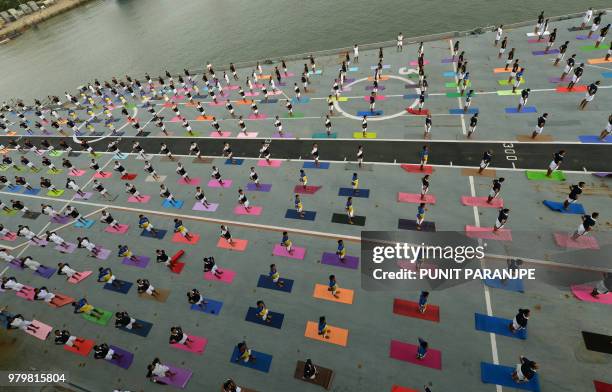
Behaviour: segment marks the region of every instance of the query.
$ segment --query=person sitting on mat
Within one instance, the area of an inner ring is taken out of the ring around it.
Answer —
[[[428,210],[425,203],[420,203],[418,207],[417,208],[416,221],[416,229],[420,231],[421,229],[422,231],[422,224],[424,223],[425,213]]]
[[[139,294],[141,294],[145,293],[153,297],[158,297],[159,293],[150,283],[147,279],[137,279],[137,290]]]
[[[329,278],[328,289],[335,298],[339,298],[340,291],[339,293],[338,288],[338,287],[335,275],[330,275]]]
[[[121,289],[122,285],[121,281],[117,280],[110,267],[101,267],[98,269],[99,273],[97,281],[99,282],[103,282],[106,284],[110,284],[115,288]]]
[[[264,302],[262,300],[258,300],[260,301],[257,301],[257,317],[268,323],[272,321],[270,316],[269,314],[269,310],[266,306]]]
[[[67,205],[65,211],[66,216],[68,216],[77,221],[81,224],[86,225],[88,222],[88,220],[82,216],[76,208],[70,205]]]
[[[512,372],[512,379],[517,383],[527,383],[535,376],[536,372],[539,367],[537,363],[523,356],[520,356],[520,363],[516,365],[516,369]]]
[[[300,169],[300,172],[299,181],[302,186],[304,190],[307,189],[308,178],[303,169]]]
[[[324,337],[325,339],[329,339],[330,332],[331,332],[327,324],[325,316],[321,316],[318,323],[318,335]]]
[[[200,293],[198,289],[193,288],[195,289],[193,289],[187,293],[188,301],[190,304],[195,305],[201,308],[202,310],[206,308],[206,306],[208,303]]]
[[[118,254],[117,252],[118,257],[128,258],[130,260],[134,262],[138,262],[138,258],[133,254],[127,245],[118,245]]]
[[[170,268],[172,267],[172,263],[170,262],[170,258],[163,249],[157,249],[156,252],[156,262],[161,263],[163,263]]]
[[[57,345],[63,345],[74,348],[78,350],[80,349],[76,343],[83,343],[85,340],[78,337],[70,334],[69,330],[55,330],[54,333],[55,338],[54,339],[54,343]]]
[[[34,259],[30,256],[24,256],[26,257],[22,257],[20,263],[19,263],[22,268],[28,268],[31,270],[36,271],[41,267],[41,263],[37,261],[33,260]]]
[[[115,328],[124,328],[130,330],[135,329],[139,329],[143,328],[143,325],[139,323],[133,318],[125,311],[121,312],[116,312],[115,315],[116,318],[115,323]]]
[[[109,225],[113,229],[119,231],[120,227],[119,223],[114,219],[112,215],[105,210],[102,210],[101,213],[100,221]]]
[[[122,356],[121,354],[118,354],[105,343],[93,346],[94,355],[94,359],[104,359],[109,361],[114,360],[120,360]]]
[[[3,277],[2,279],[2,283],[0,284],[0,288],[3,290],[11,290],[17,292],[15,293],[20,293],[27,294],[27,290],[25,285],[18,283],[15,277]]]
[[[313,364],[311,359],[307,359],[304,366],[304,371],[302,377],[304,379],[310,380],[314,380],[318,374],[318,370],[314,364]]]
[[[159,358],[154,358],[151,364],[148,365],[147,368],[148,371],[146,377],[151,381],[156,383],[165,384],[165,383],[157,381],[155,377],[164,377],[173,378],[177,373],[172,372],[168,366],[162,364]]]
[[[427,304],[429,293],[428,291],[421,291],[419,298],[418,304],[418,308],[419,312],[423,314],[425,312],[427,308]]]
[[[12,316],[7,317],[7,329],[19,329],[25,332],[31,332],[36,333],[40,327],[35,325],[32,325],[32,321],[25,320],[21,314],[19,314]]]
[[[359,180],[358,175],[357,173],[353,173],[351,181],[352,193],[356,195],[357,194],[359,193]]]
[[[183,224],[182,220],[174,218],[174,232],[176,233],[180,233],[180,235],[184,237],[186,240],[190,241],[192,240],[192,236],[190,234],[188,230]]]
[[[72,303],[72,305],[74,308],[74,313],[83,313],[99,320],[104,314],[95,308],[93,305],[89,304],[86,298],[81,298],[81,299]]]
[[[94,243],[90,241],[88,237],[77,237],[77,247],[79,248],[83,248],[87,249],[90,253],[91,258],[92,257],[97,257],[101,249],[97,247]]]
[[[58,263],[58,269],[57,274],[60,275],[66,275],[67,279],[70,279],[74,277],[75,279],[79,279],[81,276],[81,274],[75,270],[71,268],[69,264],[67,263],[60,263],[62,262]]]
[[[286,248],[287,252],[290,254],[292,254],[293,253],[292,242],[289,238],[288,236],[288,232],[284,231],[283,234],[280,245]]]
[[[428,350],[428,342],[423,339],[419,337],[418,340],[417,356],[415,357],[419,360],[423,360],[427,354]]]
[[[603,274],[603,278],[593,289],[590,295],[595,298],[599,298],[599,295],[604,295],[609,293],[612,289],[612,273],[604,272]]]
[[[211,177],[214,178],[222,187],[224,184],[224,183],[221,177],[222,177],[221,173],[220,172],[216,166],[212,166],[212,168]]]
[[[34,300],[40,300],[44,301],[44,302],[55,306],[59,306],[60,302],[56,302],[60,299],[53,293],[48,290],[47,287],[43,286],[42,287],[34,289]]]
[[[352,219],[354,216],[354,210],[353,206],[352,197],[348,197],[346,202],[345,205],[345,210],[347,214],[347,219],[349,224],[354,224],[353,220]]]
[[[191,347],[189,343],[193,343],[193,340],[189,338],[189,336],[183,332],[182,328],[179,326],[174,326],[170,329],[171,333],[169,339],[169,343],[172,344],[179,344],[183,345],[187,347]]]
[[[530,309],[519,309],[517,314],[509,325],[509,329],[513,334],[521,330],[526,330],[528,321],[530,314]]]
[[[284,286],[284,282],[280,279],[280,275],[277,269],[276,264],[271,264],[270,266],[269,277],[276,286],[280,288]]]
[[[223,272],[218,267],[213,256],[208,256],[210,257],[205,257],[203,258],[204,268],[204,272],[209,272],[215,276],[217,278],[222,278]]]
[[[228,226],[222,225],[220,226],[221,232],[221,237],[225,239],[228,243],[228,244],[233,245],[233,240],[230,232]]]
[[[222,392],[240,392],[243,390],[231,379],[227,379],[223,384],[222,388],[223,388]]]
[[[245,363],[252,362],[256,361],[256,357],[252,355],[252,350],[247,347],[246,341],[243,341],[237,344],[239,355],[236,359],[236,363],[237,362],[241,361]]]
[[[153,225],[147,217],[141,214],[139,216],[139,220],[138,225],[139,227],[144,229],[146,232],[151,233],[155,236],[157,237],[158,236],[158,232],[154,227]]]

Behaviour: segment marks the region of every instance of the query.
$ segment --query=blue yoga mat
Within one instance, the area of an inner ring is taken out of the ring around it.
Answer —
[[[280,279],[283,283],[283,287],[279,287],[266,275],[260,275],[258,280],[257,287],[265,288],[280,291],[289,293],[291,292],[294,281],[290,279],[286,279],[282,278]]]
[[[417,99],[421,96],[418,94],[404,94],[403,97],[403,99]],[[427,98],[427,93],[426,96]]]
[[[291,99],[292,104],[296,105],[297,104],[305,104],[310,102],[310,98],[306,96],[302,96],[299,101],[296,96]]]
[[[145,230],[144,229],[141,233],[141,236],[146,237],[152,238],[163,239],[167,232],[167,230],[163,230],[159,229],[161,230],[157,230],[157,236],[152,233]]]
[[[319,166],[316,166],[314,162],[310,161],[304,162],[303,167],[303,168],[308,169],[329,169],[330,165],[330,163],[328,162],[319,162]]]
[[[446,71],[442,73],[442,76],[445,77],[450,78],[454,78],[456,74],[455,72],[451,71]]]
[[[517,111],[517,107],[505,108],[505,112],[508,114],[518,114],[533,113],[537,113],[537,111],[536,107],[532,106],[526,106],[522,108],[520,112]]]
[[[516,383],[512,378],[512,374],[515,369],[514,367],[499,365],[489,363],[481,362],[481,381],[484,383],[500,385],[518,389],[536,392],[540,392],[539,377],[537,373],[528,383]]]
[[[494,288],[523,293],[524,291],[524,285],[521,279],[510,279],[502,282],[502,279],[485,279],[485,284],[490,287]]]
[[[583,143],[599,143],[603,144],[612,143],[612,139],[611,137],[607,137],[603,140],[600,139],[599,136],[595,135],[582,135],[578,137],[579,141]]]
[[[270,98],[267,100],[263,99],[258,102],[261,104],[274,104],[278,102],[278,99]]]
[[[86,223],[82,223],[78,221],[74,224],[75,227],[80,228],[90,228],[94,225],[95,221],[93,220],[86,219]]]
[[[234,160],[233,164],[232,161],[229,159],[228,158],[225,162],[226,165],[242,165],[244,161],[244,159],[234,159]]]
[[[304,220],[314,221],[316,216],[316,212],[314,211],[303,211],[304,213],[304,217],[300,217],[296,210],[294,209],[288,209],[286,212],[285,218],[289,219],[293,219]]]
[[[143,337],[147,337],[149,333],[153,326],[153,324],[149,322],[141,320],[136,319],[136,323],[141,324],[143,328],[136,329],[138,328],[132,328],[131,330],[123,327],[117,328],[120,330],[137,335]]]
[[[253,307],[249,307],[249,309],[246,314],[245,321],[247,321],[274,328],[281,329],[284,318],[284,314],[275,312],[269,311],[269,314],[271,318],[271,322],[267,322],[258,317],[257,316],[257,308]]]
[[[452,108],[454,109],[449,109],[449,113],[452,114],[458,115],[463,114],[474,114],[479,112],[478,108],[468,108],[467,112],[463,112],[465,111],[461,108]]]
[[[338,196],[347,196],[345,197],[351,196],[355,198],[369,198],[369,189],[359,189],[357,193],[354,193],[352,188],[340,188],[339,191]]]
[[[312,137],[318,139],[333,139],[337,138],[337,133],[332,133],[329,135],[328,136],[326,132],[323,132],[319,133],[313,133]]]
[[[5,189],[6,192],[16,193],[22,190],[22,186],[18,185],[13,185],[12,187],[8,187],[8,185]]]
[[[31,190],[27,190],[27,189],[22,193],[25,195],[37,195],[40,191],[40,189],[38,188],[32,188]]]
[[[172,208],[179,209],[183,207],[184,201],[180,200],[175,200],[175,202],[173,203],[167,200],[164,200],[162,204],[163,207],[166,208]]]
[[[612,72],[602,72],[602,76],[605,78],[612,78]]]
[[[208,303],[203,309],[199,306],[195,305],[191,305],[191,310],[200,311],[208,314],[212,314],[217,315],[220,313],[223,303],[224,302],[212,300],[208,298],[204,298]]]
[[[376,110],[372,112],[370,111],[358,111],[356,115],[361,117],[364,116],[379,116],[383,115],[384,112],[381,110]]]
[[[266,373],[268,373],[270,368],[273,357],[271,355],[256,351],[252,350],[252,356],[255,357],[255,361],[246,362],[239,360],[240,354],[236,345],[231,356],[230,362]]]
[[[132,286],[134,284],[126,281],[116,280],[117,282],[121,282],[121,286],[120,288],[116,287],[109,283],[106,283],[103,287],[104,289],[123,294],[127,294]]]
[[[567,209],[563,208],[563,202],[556,202],[547,200],[543,200],[543,204],[552,210],[560,212],[566,214],[579,214],[584,215],[586,212],[582,204],[576,203],[570,204]]]
[[[525,329],[520,330],[515,333],[513,333],[509,330],[509,326],[512,322],[512,320],[505,319],[486,315],[485,314],[475,313],[475,329],[480,331],[491,332],[500,335],[521,339],[527,339],[527,330]]]

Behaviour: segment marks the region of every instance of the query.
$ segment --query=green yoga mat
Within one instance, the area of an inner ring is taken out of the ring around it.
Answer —
[[[94,323],[104,326],[106,326],[110,320],[113,316],[112,312],[97,308],[95,309],[103,313],[103,315],[98,319],[87,314],[83,314],[83,318]]]
[[[51,157],[57,157],[61,156],[64,152],[65,151],[55,150],[49,153],[50,158]]]
[[[304,116],[304,114],[303,113],[295,112],[294,111],[293,116],[286,117],[288,118],[286,119],[294,119],[303,118]]]
[[[498,84],[502,86],[511,86],[513,85],[515,81],[514,79],[509,83],[507,79],[503,79],[505,80],[498,80]],[[521,78],[521,84],[525,83],[525,79],[523,78]]]
[[[459,93],[461,92],[447,92],[445,97],[454,98],[462,97],[463,96]],[[473,97],[477,95],[477,93],[473,93],[472,96]],[[464,96],[468,93],[464,93],[463,98]]]
[[[522,92],[518,90],[513,93],[512,90],[498,90],[497,93],[497,95],[502,96],[516,95],[520,95],[521,93]]]
[[[367,132],[364,138],[363,132],[354,132],[353,134],[353,138],[358,139],[376,139],[377,135],[376,133],[372,132]]]
[[[565,181],[565,177],[563,172],[561,171],[553,171],[553,172],[550,177],[546,177],[546,171],[528,171],[530,170],[526,171],[526,175],[529,180],[538,180],[561,181]]]
[[[587,46],[583,46],[579,47],[580,49],[580,50],[589,52],[594,51],[605,50],[609,48],[604,45],[600,45],[597,49],[594,45],[589,45]]]
[[[447,82],[446,84],[445,82],[445,87],[448,88],[454,88],[458,87],[457,83],[455,82]],[[467,86],[471,86],[471,81],[468,81]],[[463,82],[461,82],[461,85],[463,85]]]

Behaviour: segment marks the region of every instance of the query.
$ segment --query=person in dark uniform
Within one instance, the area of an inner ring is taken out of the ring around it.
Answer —
[[[570,191],[566,200],[564,201],[563,206],[564,209],[568,209],[570,205],[571,204],[576,202],[579,196],[579,195],[583,193],[583,187],[585,186],[585,182],[580,182],[576,185],[572,185],[569,187]]]

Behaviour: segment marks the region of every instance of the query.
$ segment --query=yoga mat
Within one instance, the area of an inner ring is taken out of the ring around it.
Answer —
[[[294,209],[288,209],[286,212],[285,217],[286,219],[290,219],[305,220],[314,221],[316,216],[316,212],[314,211],[303,211],[304,215],[303,217]]]
[[[224,249],[225,249],[243,252],[246,249],[248,244],[248,240],[233,238],[232,239],[232,244],[231,244],[226,240],[223,238],[219,238],[218,242],[217,243],[217,247]]]
[[[64,224],[70,221],[72,217],[68,216],[55,216],[50,219],[52,223]]]
[[[92,192],[84,192],[83,195],[75,194],[74,198],[80,200],[89,200],[93,194]]]
[[[56,273],[57,269],[53,268],[51,268],[41,265],[37,270],[35,273],[36,274],[47,279],[49,279]]]
[[[559,53],[559,50],[557,49],[551,49],[547,51],[544,50],[532,51],[532,54],[535,56],[550,55]]]
[[[237,136],[237,138],[253,138],[257,137],[258,133],[256,132],[247,132],[246,134],[243,132],[239,132]]]
[[[403,203],[414,203],[418,204],[422,203],[431,204],[436,204],[436,198],[434,195],[426,194],[422,200],[420,194],[404,193],[398,192],[397,201]]]
[[[583,51],[589,52],[603,50],[609,49],[607,45],[601,45],[598,47],[593,46],[595,45],[588,45],[584,46],[580,46],[579,49]]]
[[[334,377],[334,373],[333,370],[322,367],[317,364],[316,367],[317,371],[316,375],[314,379],[306,378],[302,377],[304,376],[305,362],[301,361],[297,361],[296,367],[294,373],[294,378],[298,379],[305,382],[320,386],[328,390],[331,388],[331,384]]]
[[[222,282],[227,284],[231,284],[233,282],[235,275],[236,277],[236,272],[228,269],[223,268],[223,269],[219,268],[218,270],[223,273],[218,277],[211,272],[205,272],[204,275],[204,279],[210,281],[215,281]]]
[[[301,185],[296,185],[294,188],[293,193],[304,194],[312,195],[322,188],[322,186],[310,186],[308,185],[305,187]]]
[[[119,280],[115,280],[116,282],[120,282],[122,286],[118,287],[114,286],[113,284],[109,283],[104,284],[103,288],[111,291],[123,294],[127,294],[132,286],[134,284],[133,283],[125,281]]]
[[[231,159],[226,159],[224,163],[227,165],[234,165],[238,166],[243,164],[244,160],[245,159],[233,159],[233,163]]]
[[[128,257],[123,258],[122,263],[122,264],[141,268],[145,268],[148,266],[150,259],[148,256],[140,256],[136,255],[136,261],[133,260]]]
[[[87,357],[92,350],[94,345],[95,345],[95,341],[91,340],[85,340],[83,341],[79,341],[75,342],[76,347],[72,346],[67,346],[65,345],[63,346],[64,350],[80,355],[84,357]],[[78,338],[81,339],[83,338]]]
[[[306,249],[300,247],[292,246],[292,250],[291,253],[287,252],[286,248],[279,244],[275,244],[272,253],[275,256],[285,257],[300,260],[304,259],[306,253]]]
[[[84,319],[99,325],[106,326],[110,320],[113,316],[113,313],[99,308],[94,308],[97,310],[102,312],[102,316],[98,319],[88,314],[83,313],[82,315]]]
[[[601,381],[594,380],[593,382],[594,386],[596,392],[612,392],[612,384],[605,383]]]
[[[366,116],[380,116],[384,114],[385,113],[381,110],[377,110],[373,111],[358,111],[356,114],[356,115],[361,117]]]
[[[306,104],[310,102],[310,98],[306,96],[302,96],[299,100],[295,97],[291,98],[292,105],[293,104],[295,105],[300,104]]]
[[[557,245],[564,248],[585,249],[599,249],[598,243],[595,237],[591,237],[587,235],[580,236],[575,240],[571,238],[571,234],[563,233],[555,233],[554,235]]]
[[[60,252],[65,254],[69,254],[73,253],[77,246],[76,244],[66,242],[67,247],[63,247],[59,245],[55,246],[54,249],[60,251]]]
[[[156,233],[158,234],[155,234],[146,230],[143,229],[143,230],[140,235],[144,237],[160,239],[163,239],[167,232],[167,230],[160,230],[162,229],[156,230]]]
[[[429,109],[421,109],[407,108],[406,111],[411,114],[416,115],[425,116],[429,114],[431,114],[430,113]]]
[[[440,308],[436,305],[432,305],[428,304],[424,313],[419,312],[419,307],[417,302],[410,301],[397,298],[395,298],[393,305],[393,313],[404,316],[421,319],[434,322],[440,322]]]
[[[292,289],[294,281],[290,279],[286,279],[281,277],[280,280],[284,285],[281,287],[277,286],[268,275],[260,275],[258,280],[257,287],[265,288],[278,291],[290,293]]]
[[[40,327],[35,331],[26,330],[25,332],[30,335],[35,337],[40,340],[46,340],[47,337],[53,329],[54,328],[41,322],[35,319],[33,320],[32,321],[32,325]]]
[[[169,367],[171,372],[176,374],[172,377],[155,377],[155,381],[156,380],[165,384],[174,386],[181,389],[184,389],[189,381],[192,375],[192,371],[183,368],[179,368],[170,364],[166,363],[164,365]]]
[[[328,285],[319,284],[315,284],[313,295],[314,298],[320,299],[346,304],[352,304],[354,299],[354,291],[349,289],[341,288],[337,288],[337,294],[339,298],[334,297],[328,289]]]
[[[565,181],[566,179],[562,171],[556,170],[552,172],[550,177],[546,177],[546,171],[541,171],[527,170],[526,175],[529,180],[540,180],[561,181]]]
[[[377,133],[373,132],[366,132],[366,134],[364,137],[363,132],[354,132],[353,134],[353,138],[358,139],[376,139],[377,137]]]
[[[593,286],[585,285],[572,285],[571,290],[574,296],[578,299],[582,301],[588,302],[592,302],[606,304],[612,304],[612,293],[603,294],[599,294],[597,298],[594,297],[590,294],[593,290],[594,284]]]
[[[70,170],[68,173],[69,176],[74,177],[78,177],[82,176],[87,172],[84,170],[77,169],[75,170]]]
[[[180,209],[184,205],[184,201],[175,199],[174,203],[166,199],[164,199],[164,201],[162,203],[162,207],[165,208],[171,208]]]
[[[200,239],[200,235],[196,233],[189,233],[191,237],[191,240],[189,240],[185,237],[183,237],[179,232],[175,233],[174,234],[172,238],[172,242],[194,245],[198,243]]]
[[[455,88],[461,86],[463,86],[463,82],[460,82],[458,86],[457,82],[446,82],[445,85],[446,88]],[[467,86],[471,86],[471,81],[469,80],[468,79]]]
[[[391,391],[392,392],[420,392],[418,391],[410,388],[402,387],[404,386],[393,385]]]
[[[245,367],[253,369],[266,373],[268,373],[271,365],[272,359],[272,355],[267,354],[253,350],[252,349],[251,354],[255,359],[255,361],[246,362],[239,360],[240,354],[237,346],[235,346],[230,361],[235,364]]]
[[[601,57],[603,58],[597,58],[589,59],[587,60],[588,64],[597,64],[612,63],[612,57],[608,60],[606,62],[605,57]]]
[[[489,363],[481,362],[481,382],[488,384],[495,384],[512,388],[536,392],[540,392],[539,377],[537,373],[534,376],[528,383],[517,383],[512,378],[512,374],[516,367],[497,365]]]
[[[475,313],[475,329],[481,331],[488,332],[500,335],[524,340],[527,339],[527,329],[522,329],[513,334],[510,330],[508,326],[512,324],[512,320],[492,316],[484,315],[486,314]]]
[[[181,178],[176,182],[180,185],[183,185],[196,186],[200,185],[201,179],[198,177],[194,177],[189,181],[185,180],[187,179]]]
[[[251,114],[247,117],[251,120],[263,120],[267,118],[267,115],[262,113],[261,113],[257,115],[253,114]]]
[[[404,170],[409,173],[415,173],[432,174],[434,170],[432,166],[430,166],[424,165],[422,171],[420,165],[412,164],[402,164],[401,167]]]
[[[440,370],[442,369],[442,355],[441,351],[429,348],[426,357],[420,360],[416,358],[418,346],[406,343],[391,339],[389,357],[402,361],[435,369]]]
[[[204,300],[208,302],[202,309],[200,306],[196,305],[191,305],[191,310],[203,312],[209,314],[218,315],[220,312],[222,308],[223,304],[223,302],[210,299],[211,298],[204,298],[206,299]]]
[[[302,167],[305,169],[329,169],[330,165],[330,163],[328,162],[319,162],[319,164],[317,167],[313,161],[307,161],[305,162],[304,162]]]
[[[260,161],[259,159],[257,166],[262,167],[270,167],[277,168],[281,166],[282,162],[281,160],[270,160],[270,162],[266,161],[265,159],[261,159]]]
[[[485,279],[484,282],[487,286],[494,288],[510,291],[524,293],[524,285],[521,279],[510,279],[506,280],[496,279]]]
[[[144,204],[149,202],[151,197],[152,196],[146,195],[141,195],[141,198],[139,199],[133,196],[131,196],[128,198],[128,202],[135,203],[139,203]]]
[[[35,212],[29,211],[23,214],[22,218],[26,219],[30,219],[34,220],[38,218],[41,214],[40,212]]]
[[[500,229],[496,232],[493,231],[493,227],[480,227],[476,226],[466,225],[465,228],[466,236],[470,238],[477,238],[493,240],[506,241],[512,241],[511,230],[507,229]]]
[[[97,253],[96,258],[100,260],[105,260],[108,258],[111,253],[112,252],[108,249],[100,248]]]
[[[478,108],[468,108],[467,113],[466,111],[465,113],[463,108],[452,108],[454,109],[449,109],[449,114],[459,115],[462,114],[472,114],[479,113],[479,112]]]
[[[326,338],[318,334],[318,323],[313,321],[307,321],[306,328],[304,336],[311,339],[346,347],[348,343],[349,330],[333,326],[328,324],[329,333],[328,334],[329,338]]]
[[[352,188],[340,188],[339,191],[338,196],[349,196],[361,198],[369,198],[369,194],[370,190],[368,189],[358,189],[356,194]]]
[[[68,279],[68,283],[74,284],[78,284],[80,282],[84,280],[92,274],[92,271],[83,271],[79,273],[77,273],[79,274]]]
[[[171,344],[171,346],[180,350],[195,353],[201,355],[204,353],[206,345],[207,345],[208,341],[206,338],[187,334],[189,339],[193,341],[186,345],[177,343]]]
[[[398,221],[398,229],[409,230],[418,230],[417,227],[416,220],[400,219]],[[421,225],[421,231],[426,232],[436,232],[435,222],[429,221],[424,221]]]
[[[40,191],[42,189],[38,188],[33,188],[30,190],[26,189],[23,193],[25,195],[37,195]]]
[[[130,352],[113,345],[109,345],[109,348],[113,350],[116,354],[120,355],[120,359],[112,359],[107,362],[109,362],[124,369],[128,369],[131,365],[135,355]]]
[[[261,215],[262,211],[263,211],[263,207],[259,206],[250,206],[248,210],[243,206],[241,205],[236,205],[233,210],[234,214],[239,215],[244,215],[257,216]]]
[[[348,217],[346,214],[342,214],[334,213],[331,220],[332,223],[349,224]],[[356,215],[352,217],[352,224],[356,226],[365,226],[366,218],[365,216],[358,216]]]
[[[121,178],[121,180],[132,180],[136,178],[137,176],[137,174],[131,173],[127,173],[119,178]]]
[[[562,202],[557,202],[546,200],[542,203],[550,209],[554,211],[560,212],[564,214],[578,214],[582,215],[586,213],[586,212],[582,204],[576,203],[569,204],[568,208],[565,209]]]
[[[261,318],[257,316],[258,310],[254,307],[249,307],[245,319],[247,321],[266,326],[278,329],[281,329],[284,318],[284,314],[275,312],[269,311],[269,315],[271,318],[270,322],[265,321],[261,319]]]
[[[216,180],[210,180],[208,183],[208,187],[217,188],[230,188],[232,185],[232,180],[223,180],[223,185],[222,185]]]
[[[536,107],[532,106],[526,106],[522,107],[520,112],[518,111],[516,107],[505,108],[505,112],[508,114],[520,114],[533,113],[537,113],[537,111]]]
[[[272,138],[277,138],[288,139],[293,138],[293,134],[291,133],[283,132],[282,136],[279,132],[274,132],[272,136]]]
[[[34,300],[35,293],[34,292],[34,288],[26,285],[24,285],[23,290],[24,291],[21,291],[15,292],[16,296],[30,301]]]
[[[21,191],[22,187],[23,186],[18,185],[14,185],[12,186],[8,186],[5,191],[13,193],[17,193]],[[13,212],[16,213],[16,212],[17,211]]]
[[[501,96],[516,95],[520,95],[521,92],[517,90],[518,91],[512,92],[512,90],[498,90],[497,93],[497,95]]]
[[[607,137],[603,140],[600,139],[598,135],[582,135],[578,137],[579,141],[583,143],[601,143],[603,144],[612,143],[612,138]]]
[[[461,203],[466,206],[472,206],[492,208],[499,208],[503,207],[504,203],[502,198],[495,198],[491,200],[491,203],[487,203],[488,197],[481,197],[461,196]]]
[[[62,307],[66,305],[70,304],[75,301],[75,299],[71,297],[63,295],[63,294],[56,293],[55,297],[54,297],[53,301],[48,303],[50,307],[58,308]]]
[[[217,210],[220,204],[216,203],[209,203],[207,208],[200,202],[198,201],[193,205],[192,210],[200,211],[213,212]]]
[[[118,329],[123,331],[137,335],[143,337],[147,337],[150,331],[153,326],[153,324],[149,322],[137,319],[136,318],[136,323],[137,323],[143,326],[140,328],[136,328],[128,329],[124,327],[119,327]]]
[[[156,288],[156,290],[159,294],[155,297],[152,296],[145,293],[140,293],[138,294],[140,298],[145,299],[146,299],[158,302],[166,302],[169,295],[170,295],[171,291],[167,289]]]
[[[250,183],[246,185],[246,190],[249,191],[266,192],[270,192],[271,188],[272,188],[272,184],[259,184],[259,187],[257,187],[254,183]]]
[[[129,229],[129,225],[123,224],[119,224],[118,227],[118,229],[116,229],[111,226],[110,225],[106,227],[104,231],[108,233],[119,234],[123,234],[127,233],[128,229]]]
[[[612,336],[590,332],[582,331],[582,335],[587,349],[593,351],[599,352],[607,354],[612,354]]]
[[[346,255],[343,262],[342,262],[337,254],[329,252],[324,252],[321,258],[321,264],[330,265],[334,266],[347,268],[352,269],[357,269],[359,265],[359,258],[357,257]]]

